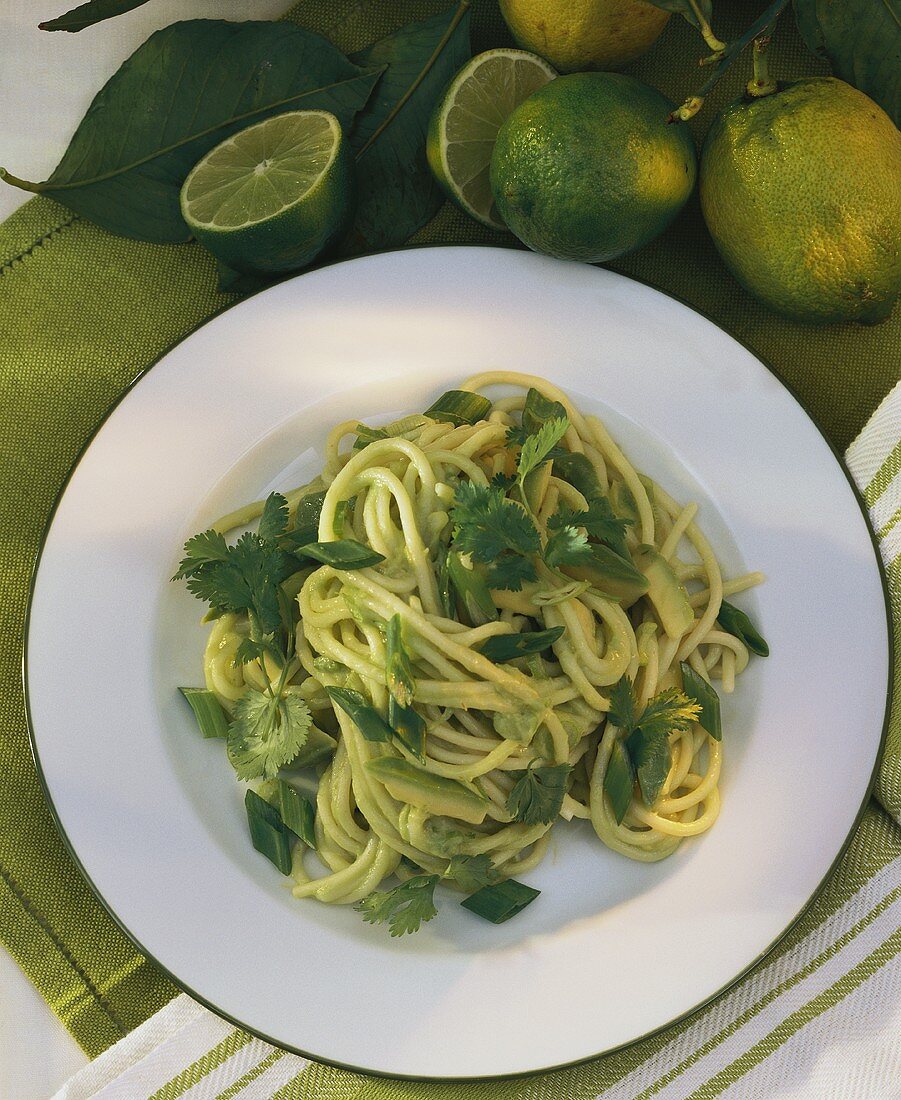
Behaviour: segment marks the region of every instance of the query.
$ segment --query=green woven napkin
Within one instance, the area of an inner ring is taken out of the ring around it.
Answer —
[[[217,292],[212,261],[196,246],[149,246],[111,237],[47,199],[32,200],[0,227],[0,610],[6,644],[0,657],[0,937],[87,1053],[94,1057],[174,996],[173,986],[139,956],[94,899],[65,852],[40,793],[28,747],[20,679],[20,647],[30,570],[54,497],[79,450],[126,384],[184,334],[235,299]],[[901,353],[901,317],[871,329],[849,326],[818,329],[774,317],[740,289],[717,260],[695,204],[657,243],[611,266],[668,290],[711,316],[778,368],[837,446],[844,449],[897,376]],[[330,36],[341,48],[354,49],[401,24],[448,6],[448,0],[305,0],[289,16]],[[678,101],[697,84],[701,42],[681,21],[674,19],[655,48],[632,69]],[[898,836],[881,808],[873,806],[843,867],[836,896],[886,863],[897,852]],[[498,242],[510,240],[483,229],[448,205],[415,239],[421,242]],[[785,76],[820,71],[786,20],[773,53],[775,70]],[[475,0],[473,49],[509,42],[493,0]],[[736,93],[748,74],[737,72],[726,79],[694,125],[700,137],[718,106]],[[720,2],[718,30],[727,37],[749,21],[739,0]],[[885,772],[882,796],[898,798],[898,774]]]

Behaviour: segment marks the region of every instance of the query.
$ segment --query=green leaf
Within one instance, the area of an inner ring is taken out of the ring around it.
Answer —
[[[439,880],[439,875],[416,875],[390,891],[374,891],[354,906],[367,923],[388,923],[391,936],[397,936],[418,931],[422,924],[434,918],[438,914],[434,902],[434,889]]]
[[[547,540],[543,554],[546,564],[552,568],[564,565],[575,565],[587,563],[593,560],[593,554],[586,535],[573,526],[564,526],[554,530]]]
[[[527,476],[547,460],[553,449],[565,434],[569,426],[568,417],[550,419],[535,433],[528,436],[522,444],[517,467],[517,477],[521,486]]]
[[[526,436],[537,433],[550,419],[567,419],[565,407],[559,402],[546,397],[534,387],[530,387],[527,393],[522,414],[522,427]]]
[[[794,0],[795,17],[801,34],[810,50],[828,58],[835,74],[870,96],[891,116],[896,125],[901,125],[901,6],[894,0]]]
[[[235,653],[235,662],[241,665],[251,663],[257,660],[261,661],[267,654],[275,660],[279,667],[283,667],[285,662],[285,656],[279,648],[271,640],[263,639],[255,639],[248,637],[242,640]]]
[[[577,511],[567,506],[562,506],[548,521],[548,526],[552,531],[568,526],[584,528],[590,536],[607,545],[626,560],[630,557],[625,538],[625,529],[632,524],[631,520],[617,516],[607,498],[602,495],[589,500],[588,510]]]
[[[484,887],[461,902],[461,906],[494,924],[500,924],[516,915],[539,896],[540,891],[511,878],[497,884]]]
[[[672,763],[672,753],[668,734],[659,730],[646,731],[643,727],[639,727],[625,739],[625,748],[635,769],[643,801],[649,808],[655,802],[669,773]]]
[[[699,704],[691,700],[688,695],[673,688],[661,692],[651,699],[635,724],[639,728],[649,736],[664,735],[674,732],[683,732],[688,730],[694,722],[698,721],[701,708]]]
[[[339,570],[353,570],[375,565],[385,560],[384,556],[353,539],[341,539],[327,542],[314,542],[298,548],[296,553],[302,556],[306,556]]]
[[[724,600],[721,605],[718,617],[718,621],[724,630],[741,640],[753,653],[763,657],[769,656],[769,647],[767,642],[757,630],[751,620],[745,612]]]
[[[479,625],[498,619],[498,613],[484,577],[479,569],[466,567],[462,561],[460,554],[451,549],[447,555],[447,568],[450,585],[461,601],[465,615],[472,625]]]
[[[283,822],[277,809],[249,788],[245,793],[245,808],[253,846],[280,870],[283,875],[289,875],[292,868],[292,835]]]
[[[551,647],[565,632],[565,627],[559,626],[540,631],[492,635],[479,648],[480,653],[495,663],[502,663],[543,651]]]
[[[148,0],[88,0],[88,1],[68,11],[59,17],[39,23],[39,29],[47,31],[58,31],[77,32],[105,20],[125,13],[145,4]]]
[[[486,581],[491,588],[520,592],[524,583],[537,580],[537,573],[530,558],[511,553],[503,553],[493,561],[489,563],[486,569]]]
[[[329,686],[326,690],[332,702],[342,709],[357,726],[364,738],[371,742],[387,742],[391,740],[392,730],[376,709],[370,705],[361,693],[351,689]]]
[[[549,766],[533,767],[524,772],[510,772],[520,776],[507,798],[506,804],[514,819],[528,825],[551,824],[559,814],[572,766],[566,764]]]
[[[45,194],[111,232],[135,239],[162,243],[186,241],[191,237],[179,208],[179,189],[189,171],[205,153],[231,134],[265,118],[288,110],[319,108],[334,113],[346,131],[370,95],[380,73],[367,72],[354,65],[322,37],[288,22],[187,20],[158,31],[133,53],[95,97],[56,169],[45,183],[24,185]],[[24,182],[7,176],[9,182],[20,185]]]
[[[617,824],[621,823],[631,803],[635,780],[635,772],[631,758],[622,740],[617,738],[614,742],[603,783],[603,787],[612,807]]]
[[[318,538],[318,528],[324,499],[326,494],[325,489],[304,496],[299,500],[295,513],[293,530],[286,534],[284,544],[294,551],[310,543],[316,542]]]
[[[452,857],[444,877],[454,879],[467,893],[473,893],[485,886],[492,885],[498,882],[501,876],[499,871],[495,868],[487,854],[471,855],[458,855]]]
[[[215,694],[210,690],[181,687],[178,689],[189,704],[191,708],[203,737],[207,739],[214,738],[225,738],[228,734],[228,719],[222,706]]]
[[[288,523],[288,504],[286,498],[280,493],[274,492],[269,495],[265,502],[258,529],[259,538],[266,540],[275,540],[284,534]]]
[[[635,706],[631,683],[625,675],[610,690],[610,706],[607,717],[610,722],[628,733],[635,727]]]
[[[443,195],[427,164],[425,147],[428,124],[437,98],[470,55],[468,5],[461,4],[451,10],[408,25],[352,56],[350,60],[366,69],[388,67],[377,86],[376,93],[359,116],[350,138],[358,163],[358,203],[354,233],[370,248],[384,248],[401,244],[433,217],[443,202]]]
[[[486,418],[491,408],[491,401],[482,395],[470,391],[450,390],[443,394],[425,411],[424,415],[441,422],[449,423],[456,426],[473,425]]]
[[[172,579],[177,580],[191,576],[201,566],[219,562],[227,562],[229,558],[229,548],[223,534],[211,529],[193,536],[184,544],[184,558],[181,563],[178,570]]]
[[[532,520],[518,503],[505,498],[503,490],[497,487],[480,486],[468,481],[461,481],[455,489],[455,502],[450,514],[456,529],[454,544],[457,549],[472,556],[473,561],[481,563],[493,562],[505,549],[520,554],[535,554],[540,548],[539,535]]]
[[[717,741],[722,740],[721,710],[719,697],[712,685],[695,672],[687,662],[681,662],[680,666],[685,695],[697,704],[700,712],[696,719],[706,731]]]
[[[306,742],[312,719],[306,703],[295,693],[276,697],[251,689],[236,703],[227,743],[228,757],[240,779],[247,780],[260,777],[275,778],[279,768],[291,762]]]

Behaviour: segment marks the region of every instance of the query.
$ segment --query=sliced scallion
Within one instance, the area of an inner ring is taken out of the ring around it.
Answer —
[[[724,600],[719,611],[718,620],[723,629],[740,640],[754,653],[763,657],[769,656],[769,647],[767,642],[757,630],[751,620],[745,612]]]
[[[372,742],[388,742],[392,736],[392,730],[375,708],[369,704],[361,693],[351,689],[329,686],[326,690],[332,702],[347,714],[356,725],[365,739]]]
[[[424,414],[434,420],[450,423],[456,426],[473,425],[485,418],[491,409],[491,401],[482,395],[468,391],[450,390],[441,395]]]
[[[262,798],[249,788],[245,794],[245,806],[253,847],[268,859],[285,875],[290,874],[292,866],[291,848],[292,844],[292,834],[284,824],[277,808]]]
[[[702,710],[698,718],[700,725],[717,741],[722,740],[721,711],[719,697],[713,686],[695,672],[693,668],[686,662],[681,662],[680,666],[682,675],[684,694],[701,706]]]
[[[487,622],[496,620],[498,616],[490,591],[480,572],[465,567],[458,552],[451,549],[448,553],[447,565],[450,581],[460,600],[467,617],[473,625],[482,625]]]
[[[383,428],[374,428],[358,422],[354,430],[357,437],[353,445],[353,450],[361,450],[371,443],[388,438],[390,434]]]
[[[624,747],[634,766],[643,801],[648,808],[656,801],[672,766],[672,752],[668,736],[649,736],[639,726],[626,739]]]
[[[539,896],[540,891],[513,879],[509,879],[494,885],[485,886],[461,902],[463,907],[496,925],[503,923],[519,913]]]
[[[617,824],[621,823],[631,803],[635,780],[635,774],[633,764],[622,740],[617,738],[614,742],[603,783],[604,791],[609,799]]]
[[[408,707],[413,701],[415,685],[410,658],[403,637],[403,621],[400,614],[395,614],[388,620],[386,635],[386,684],[391,695],[401,707]]]
[[[340,539],[327,542],[314,542],[298,548],[297,553],[314,559],[339,570],[353,570],[375,565],[385,560],[384,556],[353,539]]]
[[[602,489],[594,466],[585,454],[573,452],[554,457],[552,474],[571,485],[583,495],[588,503],[603,495]]]
[[[493,635],[478,648],[480,653],[496,664],[508,662],[532,654],[539,653],[551,647],[565,632],[565,626],[557,626],[540,631]]]
[[[179,690],[191,707],[200,730],[204,738],[226,738],[228,734],[228,718],[216,695],[211,691],[203,689],[180,687]]]
[[[393,695],[389,695],[388,708],[388,720],[397,740],[420,760],[424,761],[424,744],[426,728],[425,721],[411,705],[400,704]]]
[[[534,388],[529,388],[522,414],[522,426],[528,435],[534,434],[550,420],[557,419],[567,419],[567,414],[565,408],[560,402],[547,398]]]
[[[292,786],[279,778],[275,803],[283,824],[309,847],[315,849],[316,845],[314,828],[315,812],[313,805]]]
[[[286,533],[283,538],[283,545],[290,549],[294,550],[317,540],[319,522],[326,491],[322,490],[302,497],[298,503],[295,513],[293,529]]]

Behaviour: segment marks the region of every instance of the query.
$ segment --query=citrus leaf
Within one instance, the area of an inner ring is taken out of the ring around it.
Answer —
[[[77,32],[105,20],[125,13],[145,4],[149,0],[87,0],[89,1],[66,12],[61,16],[39,24],[39,29],[47,31],[58,31]]]
[[[407,26],[350,57],[353,62],[368,69],[388,66],[371,100],[358,117],[350,142],[357,155],[358,179],[358,208],[355,229],[356,244],[380,249],[402,243],[432,218],[444,199],[426,161],[426,137],[429,120],[437,98],[460,67],[470,57],[468,4],[461,4],[456,8]]]
[[[191,20],[174,24],[153,34],[121,67],[96,96],[57,167],[47,182],[32,185],[0,172],[11,183],[44,193],[109,231],[138,240],[162,243],[186,241],[191,237],[179,210],[179,189],[188,172],[207,151],[233,133],[267,117],[290,110],[318,108],[333,112],[346,130],[369,96],[379,75],[352,64],[323,37],[286,22]]]
[[[870,96],[889,114],[897,125],[901,125],[901,5],[898,0],[844,0],[840,3],[830,0],[794,0],[795,17],[802,37],[812,51],[828,58],[836,75]]]

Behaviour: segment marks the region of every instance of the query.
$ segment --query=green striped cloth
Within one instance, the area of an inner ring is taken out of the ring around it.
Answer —
[[[73,1078],[54,1100],[112,1100],[116,1098],[168,1100],[418,1100],[699,1100],[721,1096],[745,1099],[782,1097],[888,1099],[901,1094],[901,660],[896,663],[893,718],[878,792],[885,808],[871,804],[848,852],[822,895],[775,952],[725,995],[686,1021],[627,1050],[572,1069],[513,1081],[444,1085],[375,1079],[318,1064],[272,1047],[221,1020],[183,994]],[[869,506],[889,576],[897,646],[901,633],[901,383],[897,384],[848,451],[846,460]]]
[[[111,237],[49,200],[37,197],[0,226],[0,631],[8,643],[0,649],[0,939],[89,1056],[99,1059],[62,1095],[128,1100],[150,1097],[303,1097],[358,1098],[470,1097],[474,1100],[651,1095],[774,1095],[777,1080],[805,1095],[886,1097],[889,1070],[901,1078],[900,1054],[856,1057],[883,1024],[901,1030],[885,990],[898,987],[897,948],[901,794],[901,707],[897,706],[877,791],[852,844],[819,900],[779,949],[744,982],[689,1023],[596,1063],[524,1083],[445,1087],[373,1081],[274,1052],[193,1005],[135,950],[95,899],[66,854],[43,799],[29,750],[20,677],[20,653],[30,571],[55,496],[79,450],[129,381],[190,330],[235,299],[217,292],[212,260],[194,245],[155,247]],[[901,312],[883,325],[816,328],[774,316],[736,285],[716,256],[694,200],[662,238],[611,266],[660,287],[707,313],[777,368],[838,448],[845,450],[900,375]],[[898,511],[901,425],[897,392],[848,453],[856,477],[866,490],[890,565],[896,623],[901,613]],[[449,5],[450,0],[302,0],[288,15],[350,50]],[[684,21],[676,18],[633,71],[678,101],[697,84],[701,42]],[[422,242],[510,243],[446,205],[415,239]],[[777,74],[791,76],[825,71],[803,48],[790,20],[784,20],[771,54]],[[473,50],[510,43],[494,0],[473,0]],[[749,73],[736,67],[691,126],[699,140],[717,110],[737,93]],[[717,0],[717,31],[727,39],[749,22],[744,0]],[[813,1077],[817,1052],[834,1049],[837,1076],[824,1087]],[[876,1075],[848,1085],[850,1072]],[[125,1085],[110,1083],[127,1071]]]

